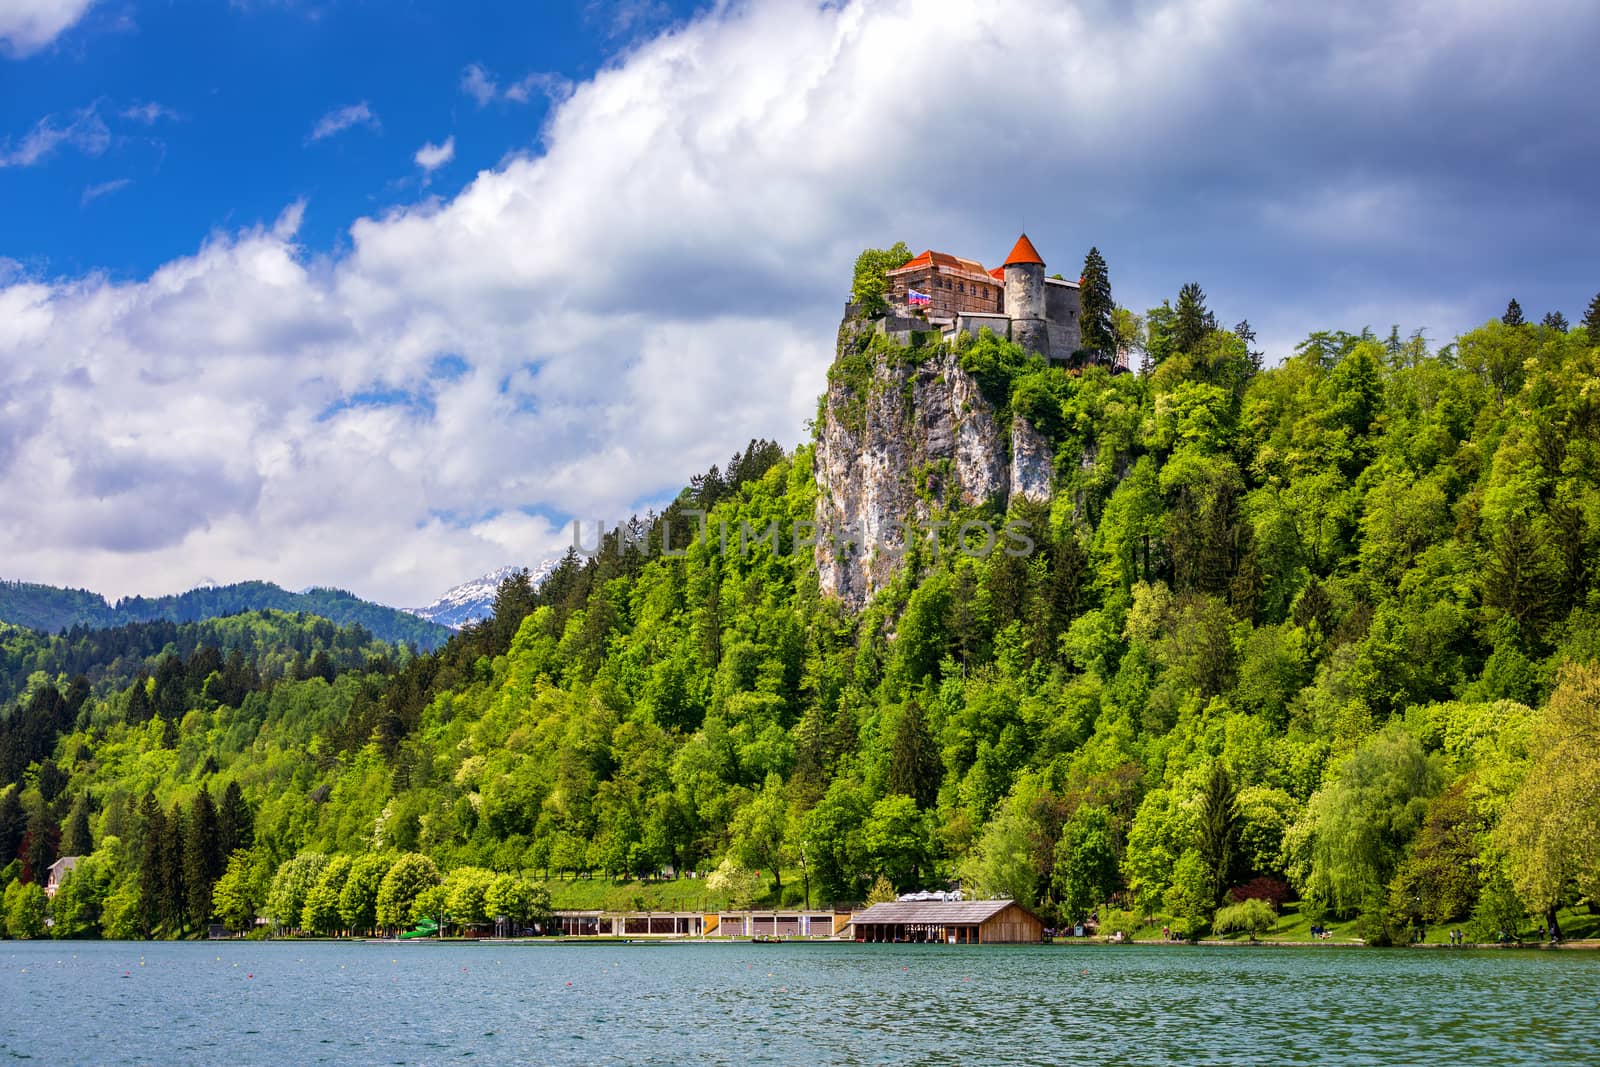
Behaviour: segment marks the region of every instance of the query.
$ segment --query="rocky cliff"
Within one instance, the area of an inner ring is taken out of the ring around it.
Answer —
[[[959,352],[933,338],[916,348],[875,332],[871,322],[847,319],[840,329],[838,346],[817,422],[816,478],[819,486],[816,520],[823,535],[815,550],[822,590],[858,607],[885,585],[899,564],[908,528],[919,528],[940,509],[991,504],[1003,510],[1014,497],[1042,501],[1050,498],[1054,460],[1050,443],[1021,417],[1001,418],[974,376],[963,369]],[[830,531],[844,532],[837,542],[826,535]]]

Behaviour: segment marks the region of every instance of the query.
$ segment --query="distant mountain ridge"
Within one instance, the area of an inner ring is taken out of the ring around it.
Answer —
[[[152,598],[130,596],[113,604],[92,591],[0,580],[0,621],[49,633],[77,626],[100,629],[150,621],[194,622],[252,611],[271,610],[316,615],[342,626],[358,624],[381,640],[430,650],[440,646],[450,637],[450,630],[408,612],[367,601],[345,591],[318,587],[303,593],[290,592],[270,582],[256,581],[198,588],[176,595]]]
[[[494,601],[501,582],[525,568],[513,565],[499,568],[485,575],[453,587],[428,606],[408,610],[411,614],[456,631],[492,615]],[[547,559],[528,569],[535,590],[560,562],[558,558]]]

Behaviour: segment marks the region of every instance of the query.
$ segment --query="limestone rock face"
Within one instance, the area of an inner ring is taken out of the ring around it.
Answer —
[[[908,530],[926,522],[939,503],[972,507],[991,501],[1003,508],[1016,493],[1034,501],[1050,498],[1053,457],[1049,442],[1018,418],[1008,439],[976,380],[961,368],[959,355],[937,344],[926,351],[866,342],[871,326],[847,321],[840,330],[839,350],[818,424],[815,475],[819,489],[816,518],[820,534],[814,553],[822,591],[859,608],[887,583],[900,564]]]
[[[1010,489],[1013,499],[1020,498],[1035,502],[1046,502],[1051,498],[1054,451],[1050,442],[1022,417],[1015,417],[1012,423],[1011,444]]]

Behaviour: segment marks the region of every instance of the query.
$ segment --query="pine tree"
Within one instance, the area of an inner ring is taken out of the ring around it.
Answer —
[[[7,865],[16,857],[26,830],[26,814],[18,798],[18,790],[8,788],[0,796],[0,867]]]
[[[1506,310],[1502,318],[1503,323],[1510,326],[1520,326],[1526,323],[1520,306],[1517,300],[1513,298],[1509,302]]]
[[[180,932],[188,921],[188,899],[185,890],[184,869],[184,848],[186,821],[182,808],[176,804],[163,821],[159,853],[160,868],[158,909],[170,932]]]
[[[926,717],[919,703],[913,699],[906,701],[898,720],[892,746],[887,791],[912,797],[920,807],[931,809],[937,800],[943,766],[936,743],[927,725]]]
[[[140,670],[129,690],[125,714],[126,723],[137,725],[142,724],[151,718],[153,711],[148,692],[148,675]]]
[[[1588,306],[1585,316],[1581,323],[1586,329],[1590,345],[1600,345],[1600,293],[1597,293]]]
[[[254,845],[253,826],[253,813],[244,798],[237,781],[229,781],[218,810],[218,828],[219,852],[224,857],[231,855],[236,849],[250,849]]]
[[[1195,353],[1207,336],[1216,329],[1215,317],[1206,307],[1204,293],[1198,283],[1191,282],[1185,284],[1180,290],[1175,311],[1171,339],[1172,347],[1178,352]]]
[[[1264,367],[1264,351],[1253,348],[1257,342],[1258,338],[1247,318],[1235,325],[1233,332],[1245,343],[1251,369],[1253,373],[1259,373]]]
[[[1210,908],[1218,905],[1231,882],[1238,864],[1239,846],[1239,816],[1237,791],[1227,767],[1219,760],[1213,764],[1201,792],[1198,814],[1197,845],[1207,876]]]
[[[1117,341],[1113,318],[1115,308],[1106,263],[1096,247],[1091,247],[1084,262],[1080,286],[1080,316],[1081,348],[1088,360],[1109,364],[1115,355]]]
[[[1542,326],[1553,329],[1565,334],[1569,330],[1569,325],[1563,314],[1559,311],[1555,311],[1546,314],[1543,319]]]
[[[88,804],[87,795],[81,795],[73,807],[63,832],[61,851],[63,856],[87,856],[93,851],[93,845],[88,816]]]
[[[189,914],[195,923],[206,923],[212,912],[212,887],[224,870],[226,853],[221,852],[217,810],[206,787],[202,787],[192,804],[186,824],[184,852],[184,878]]]
[[[153,793],[147,793],[142,800],[140,810],[140,831],[141,845],[139,879],[140,901],[140,914],[144,935],[149,937],[163,918],[163,848],[167,835],[165,817]]]

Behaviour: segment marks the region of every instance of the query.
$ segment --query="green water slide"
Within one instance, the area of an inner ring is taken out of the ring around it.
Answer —
[[[423,918],[416,925],[414,929],[399,934],[401,939],[408,939],[432,937],[437,936],[439,929],[437,922],[430,918]]]

